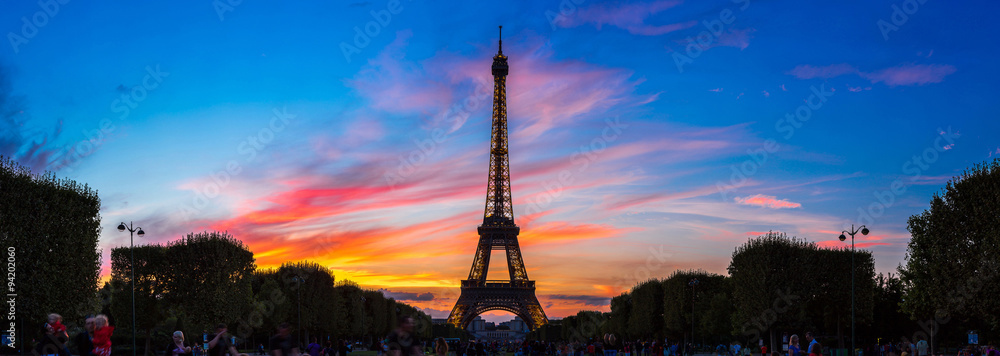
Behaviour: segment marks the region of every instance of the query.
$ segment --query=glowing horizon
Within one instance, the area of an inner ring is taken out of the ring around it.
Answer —
[[[48,170],[98,189],[102,202],[102,278],[108,278],[110,248],[127,245],[129,236],[114,229],[120,221],[133,221],[147,232],[137,243],[164,243],[203,230],[228,231],[254,251],[259,269],[307,259],[331,269],[337,278],[397,296],[438,318],[447,317],[471,265],[486,194],[492,91],[491,60],[497,45],[496,25],[504,25],[504,51],[511,65],[507,83],[511,185],[523,259],[548,317],[559,318],[584,310],[608,310],[608,300],[647,278],[665,278],[676,270],[699,269],[724,275],[733,250],[749,238],[774,230],[834,248],[847,246],[836,238],[850,224],[868,224],[873,234],[858,238],[856,246],[873,251],[877,272],[894,272],[907,250],[906,218],[925,210],[932,195],[966,167],[1000,156],[1000,121],[995,120],[998,68],[989,61],[1000,49],[979,37],[996,25],[987,16],[1000,5],[983,1],[964,6],[927,2],[899,24],[890,1],[874,4],[802,4],[790,2],[653,0],[649,1],[497,4],[442,4],[392,0],[341,4],[242,4],[229,8],[167,4],[63,4],[51,15],[36,3],[14,3],[0,18],[9,34],[0,62],[0,76],[11,97],[0,138],[0,151],[38,172]],[[49,20],[29,37],[23,32],[38,12]],[[490,279],[507,273],[494,265]]]

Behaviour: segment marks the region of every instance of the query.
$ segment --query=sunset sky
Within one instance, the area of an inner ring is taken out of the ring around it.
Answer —
[[[906,253],[906,218],[925,209],[931,196],[966,167],[1000,156],[1000,119],[997,2],[891,1],[656,1],[466,2],[394,1],[278,3],[239,1],[85,3],[9,1],[0,15],[5,41],[0,47],[1,110],[0,152],[39,172],[48,170],[98,189],[102,202],[103,276],[110,274],[109,250],[129,243],[129,235],[115,230],[120,221],[133,221],[147,233],[138,243],[165,243],[190,232],[225,229],[249,245],[262,269],[303,259],[332,268],[338,280],[349,279],[420,307],[435,317],[447,316],[470,269],[485,202],[492,98],[491,58],[497,51],[497,25],[504,25],[503,50],[509,58],[508,99],[512,190],[524,261],[548,317],[563,317],[584,309],[608,310],[608,299],[649,278],[663,278],[678,269],[700,269],[724,274],[734,249],[749,238],[773,229],[832,247],[850,246],[836,239],[850,224],[867,224],[873,234],[859,238],[857,246],[873,251],[878,272],[893,272]],[[506,261],[495,253],[489,279],[506,278]]]

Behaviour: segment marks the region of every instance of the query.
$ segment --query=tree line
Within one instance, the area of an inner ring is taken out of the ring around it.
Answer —
[[[675,271],[665,279],[652,279],[638,284],[629,291],[611,299],[609,313],[585,311],[566,318],[552,327],[560,328],[558,336],[565,340],[583,340],[600,339],[606,334],[612,334],[621,340],[669,340],[685,343],[712,345],[734,341],[756,344],[760,338],[770,345],[780,345],[780,331],[803,332],[807,330],[826,332],[842,340],[843,330],[850,327],[851,293],[850,271],[851,263],[850,250],[821,248],[815,244],[780,233],[769,232],[736,247],[726,276],[699,270]],[[869,251],[858,250],[855,256],[857,276],[857,311],[859,324],[871,320],[874,288],[874,259]]]
[[[117,322],[116,336],[119,343],[131,344],[131,252],[135,253],[135,278],[136,330],[140,333],[145,349],[154,352],[176,329],[200,338],[203,333],[213,333],[218,323],[225,323],[239,344],[252,348],[259,344],[265,344],[280,323],[286,322],[293,326],[300,341],[354,340],[370,343],[389,333],[399,315],[413,316],[419,331],[424,338],[431,336],[430,317],[416,308],[387,297],[380,291],[363,288],[348,280],[337,281],[330,270],[316,263],[307,261],[290,262],[273,269],[256,269],[252,252],[239,240],[224,232],[191,233],[179,240],[167,244],[116,248],[112,250],[112,278],[104,288],[111,297],[109,311]]]
[[[853,288],[851,280],[852,253],[849,248],[821,248],[814,243],[773,231],[754,238],[736,248],[725,276],[697,270],[676,271],[665,279],[652,279],[638,284],[629,291],[611,299],[609,312],[583,311],[534,331],[532,338],[580,341],[599,340],[610,333],[621,340],[663,339],[707,345],[732,341],[756,344],[761,338],[773,350],[781,348],[782,335],[810,331],[824,339],[826,345],[849,346],[851,318],[851,294],[854,290],[858,346],[906,339],[913,343],[921,339],[953,346],[964,345],[970,332],[979,334],[981,344],[995,342],[1000,334],[1000,271],[1000,162],[1000,158],[968,168],[948,182],[942,191],[934,194],[928,209],[909,218],[907,228],[911,235],[905,258],[894,273],[875,274],[871,251],[860,249],[853,253],[855,278]]]

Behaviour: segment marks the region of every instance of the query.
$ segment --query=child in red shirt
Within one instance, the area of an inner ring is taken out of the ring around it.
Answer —
[[[67,330],[65,326],[61,323],[63,318],[58,314],[53,313],[48,315],[48,323],[53,329],[55,333],[56,337],[61,338],[64,343],[68,338]]]
[[[110,356],[111,352],[111,342],[110,337],[114,329],[114,326],[109,326],[107,316],[102,314],[95,317],[96,326],[94,331],[93,342],[94,348],[93,353],[99,356]]]

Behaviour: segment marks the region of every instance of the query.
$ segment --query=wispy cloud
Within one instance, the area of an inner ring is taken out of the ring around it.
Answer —
[[[906,64],[869,72],[864,72],[846,63],[823,66],[799,65],[786,73],[801,79],[811,79],[818,78],[827,79],[849,74],[856,74],[874,83],[883,83],[891,87],[899,86],[920,85],[942,82],[947,76],[957,71],[953,65],[927,64]],[[860,87],[852,90],[850,91],[860,91]]]
[[[734,199],[738,204],[764,207],[773,209],[796,208],[802,207],[800,203],[791,202],[786,199],[782,199],[780,200],[773,196],[769,196],[760,194],[744,197],[735,197]]]
[[[23,98],[14,95],[11,86],[8,68],[0,66],[0,154],[12,159],[20,164],[30,168],[32,172],[38,174],[44,172],[57,151],[47,146],[61,134],[62,123],[54,128],[52,133],[27,129],[26,124],[30,120],[30,116],[25,110],[26,105]],[[81,158],[90,154],[91,150],[87,150],[83,153],[75,153]],[[87,147],[97,142],[87,142]],[[70,154],[74,151],[66,151],[66,154]],[[75,148],[70,146],[70,150]]]
[[[422,293],[412,292],[396,292],[390,291],[386,289],[380,289],[385,296],[398,300],[409,301],[430,301],[435,299],[434,295],[429,292]]]
[[[806,79],[821,78],[826,79],[848,74],[858,73],[858,70],[854,67],[845,63],[823,66],[799,65],[786,73],[801,79]]]
[[[585,305],[592,306],[605,306],[610,304],[610,298],[606,297],[599,296],[583,295],[563,295],[557,294],[555,295],[549,295],[548,298],[556,300],[565,301],[573,301],[581,303]]]
[[[708,47],[734,47],[742,50],[748,47],[753,34],[756,30],[752,28],[748,28],[744,29],[730,29],[720,34],[714,43]]]
[[[903,65],[868,73],[862,73],[862,77],[868,79],[873,83],[883,82],[890,87],[896,86],[917,85],[922,85],[930,83],[939,83],[943,81],[946,76],[956,72],[956,67],[949,65]]]
[[[646,23],[650,17],[681,4],[681,1],[671,0],[661,0],[661,1],[629,3],[623,4],[619,3],[611,4],[603,3],[581,8],[577,14],[562,17],[556,23],[562,27],[574,27],[586,24],[593,24],[599,31],[605,25],[611,26],[623,29],[634,35],[651,36],[656,36],[692,27],[698,23],[697,21],[687,21],[676,23],[656,25]]]

